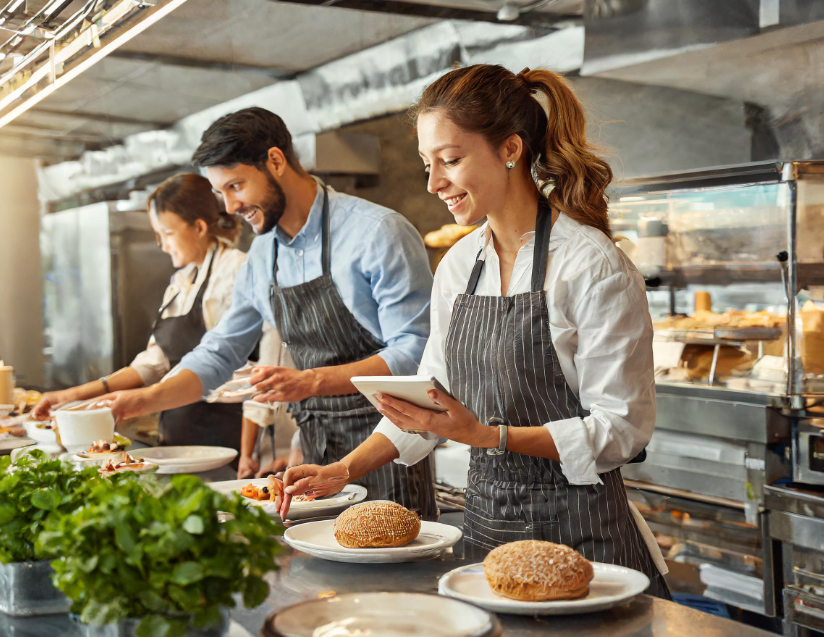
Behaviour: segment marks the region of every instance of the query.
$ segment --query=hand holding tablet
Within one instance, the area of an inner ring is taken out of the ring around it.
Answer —
[[[382,393],[408,402],[421,408],[442,412],[447,411],[444,407],[434,404],[427,392],[434,389],[445,394],[449,395],[440,382],[433,376],[360,376],[351,378],[352,383],[370,402],[374,406],[378,409],[378,402],[375,397],[375,393]]]

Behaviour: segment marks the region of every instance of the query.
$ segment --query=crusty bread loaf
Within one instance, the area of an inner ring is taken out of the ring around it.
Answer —
[[[496,548],[489,553],[483,563],[485,576],[493,592],[503,597],[523,601],[541,601],[579,598],[587,594],[593,575],[592,565],[582,556],[570,547],[543,541],[528,540],[509,543]]]
[[[363,503],[350,507],[337,518],[334,525],[334,535],[339,544],[348,548],[387,547],[399,547],[411,543],[420,533],[420,520],[417,514],[396,503],[388,501],[373,501]]]

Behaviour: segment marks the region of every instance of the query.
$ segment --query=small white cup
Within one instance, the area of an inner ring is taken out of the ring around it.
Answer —
[[[60,410],[54,412],[61,442],[68,452],[75,453],[87,450],[97,440],[113,441],[115,424],[111,409],[106,408],[74,411]]]

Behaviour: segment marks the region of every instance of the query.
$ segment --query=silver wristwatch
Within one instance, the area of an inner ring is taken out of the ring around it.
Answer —
[[[493,417],[488,420],[487,425],[490,426],[497,426],[499,431],[499,444],[497,448],[488,448],[486,451],[487,455],[495,456],[504,454],[506,450],[507,445],[508,427],[506,423],[502,418]]]

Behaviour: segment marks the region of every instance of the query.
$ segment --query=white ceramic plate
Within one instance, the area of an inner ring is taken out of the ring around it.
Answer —
[[[159,465],[158,474],[197,473],[212,470],[224,466],[232,461],[237,455],[237,451],[230,448],[206,446],[168,446],[134,450],[131,455],[138,459],[145,459]]]
[[[125,473],[130,472],[140,474],[149,474],[157,472],[159,468],[158,465],[147,461],[143,461],[140,466],[128,468],[122,468],[115,471],[114,473]],[[108,474],[113,476],[113,473]],[[102,467],[98,470],[101,471]]]
[[[309,522],[291,527],[284,533],[284,538],[292,547],[316,557],[332,561],[358,563],[396,563],[430,559],[442,553],[460,540],[462,533],[459,528],[444,524],[426,521],[421,521],[421,530],[417,538],[404,547],[351,549],[340,546],[334,536],[334,519],[314,522]]]
[[[2,433],[0,436],[0,452],[9,452],[12,450],[36,444],[35,441],[27,437],[14,436],[14,435],[7,433]]]
[[[98,453],[93,454],[86,452],[81,452],[73,454],[70,458],[70,462],[77,465],[88,466],[94,465],[100,467],[104,466],[110,460],[116,463],[126,460],[126,451],[114,451],[116,452]]]
[[[287,635],[297,637],[338,637],[361,635],[379,635],[383,637],[407,637],[413,635],[425,635],[429,637],[496,637],[502,633],[498,620],[484,610],[457,600],[420,593],[373,593],[347,593],[299,603],[270,615],[263,627],[263,635]]]
[[[496,595],[489,586],[485,577],[482,564],[473,564],[458,568],[442,576],[439,582],[439,594],[467,601],[494,612],[524,615],[559,615],[587,613],[605,610],[629,601],[646,590],[650,583],[648,577],[642,573],[622,566],[593,562],[594,577],[590,584],[590,591],[588,595],[580,599],[537,602],[529,602],[512,600]]]
[[[287,518],[294,520],[335,514],[341,512],[347,508],[364,500],[367,494],[366,488],[358,485],[348,485],[339,493],[316,501],[292,502]],[[268,485],[268,477],[258,479],[244,479],[209,483],[210,487],[226,495],[240,492],[243,487],[249,484],[262,487]],[[280,519],[279,513],[273,504],[244,498],[248,505],[260,507],[271,517]]]

